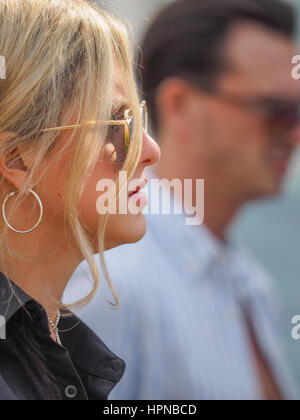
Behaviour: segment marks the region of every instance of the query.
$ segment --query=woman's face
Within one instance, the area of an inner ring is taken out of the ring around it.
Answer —
[[[127,214],[118,214],[118,202],[117,200],[116,214],[109,214],[106,230],[105,244],[106,250],[122,244],[135,242],[141,239],[144,235],[146,231],[146,223],[145,218],[142,212],[147,203],[143,192],[134,195],[133,193],[136,189],[136,185],[130,185],[133,180],[140,184],[141,188],[146,185],[147,180],[144,171],[145,167],[152,165],[158,161],[160,156],[160,151],[159,147],[153,139],[143,131],[143,138],[142,151],[138,165],[132,178],[128,181],[127,190],[123,192],[127,195],[126,202],[136,202],[136,207],[140,210],[138,214],[131,214],[127,207]],[[120,171],[114,162],[115,155],[112,152],[112,144],[107,144],[104,149],[102,158],[97,164],[90,176],[87,184],[81,199],[80,206],[82,221],[87,228],[92,232],[96,233],[99,215],[96,209],[97,200],[100,208],[102,203],[101,196],[104,192],[96,191],[97,182],[106,179],[115,181],[118,180]],[[114,102],[117,109],[119,104],[125,104],[128,102],[120,84],[116,83]],[[130,106],[123,105],[121,113]]]
[[[142,212],[147,203],[143,194],[131,194],[137,187],[130,185],[132,180],[136,180],[141,183],[141,188],[147,181],[144,172],[145,167],[153,164],[157,162],[160,156],[160,149],[153,139],[143,131],[143,138],[142,151],[138,165],[133,176],[128,182],[128,188],[126,192],[128,202],[133,200],[141,211],[137,214],[133,214],[127,211],[127,214],[118,214],[118,205],[116,214],[109,214],[106,230],[105,243],[105,248],[109,249],[122,244],[135,242],[141,239],[145,233],[146,229],[146,223],[145,218]],[[99,213],[96,206],[101,206],[101,198],[102,192],[96,189],[98,182],[105,180],[117,181],[119,177],[120,169],[114,162],[114,156],[111,149],[111,144],[107,144],[104,149],[93,171],[89,174],[88,181],[85,187],[80,201],[79,210],[80,221],[88,232],[91,240],[97,245],[97,234],[99,218]],[[45,186],[47,186],[47,197],[42,193],[40,197],[46,204],[45,213],[53,214],[57,213],[60,207],[59,203],[63,204],[63,188],[66,178],[66,164],[68,160],[68,154],[62,160],[51,168],[50,172],[46,175]],[[128,102],[120,83],[117,81],[115,86],[114,99],[114,105],[125,104],[122,109],[129,108]],[[69,136],[68,130],[63,130],[58,141],[58,146],[63,145]]]

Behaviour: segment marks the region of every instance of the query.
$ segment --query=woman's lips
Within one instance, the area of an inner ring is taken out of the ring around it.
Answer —
[[[142,190],[146,185],[147,183],[148,182],[146,178],[143,180],[141,180],[139,184],[134,191],[129,192],[128,196],[131,197],[134,195],[139,193],[141,189]]]
[[[136,194],[141,190],[141,188],[139,185],[136,190],[129,193],[129,197],[131,197]]]
[[[137,207],[146,207],[148,203],[148,200],[146,195],[143,191],[139,191],[135,193],[130,197],[134,197],[135,202]]]
[[[143,207],[147,206],[148,202],[148,200],[146,194],[141,190],[146,186],[147,182],[147,181],[146,177],[143,181],[142,179],[140,183],[137,187],[136,190],[132,191],[128,194],[129,198],[130,198],[134,197],[134,201],[135,201],[137,206],[139,207]]]

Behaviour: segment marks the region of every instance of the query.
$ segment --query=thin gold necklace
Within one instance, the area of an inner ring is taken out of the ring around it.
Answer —
[[[49,324],[52,328],[54,332],[56,337],[57,343],[61,345],[60,336],[59,338],[58,329],[58,325],[61,315],[60,311],[61,310],[57,309],[57,314],[55,320],[56,321],[53,321],[49,318],[48,317]]]

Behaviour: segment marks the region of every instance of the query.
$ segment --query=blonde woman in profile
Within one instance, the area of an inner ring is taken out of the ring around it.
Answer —
[[[101,277],[92,254],[98,253],[106,274],[103,251],[121,244],[139,240],[145,234],[145,220],[141,210],[146,201],[139,190],[145,185],[144,168],[159,159],[159,148],[143,129],[145,105],[139,105],[133,74],[129,44],[125,29],[116,19],[85,0],[2,0],[0,4],[0,53],[6,60],[6,79],[0,81],[0,174],[1,178],[0,195],[2,214],[0,222],[0,314],[5,323],[1,328],[0,351],[0,399],[105,399],[124,372],[124,362],[112,353],[94,333],[60,302],[68,280],[82,260],[87,259],[95,285],[87,298],[73,304],[84,305],[93,297]],[[137,214],[100,215],[95,206],[100,193],[95,189],[100,179],[114,180],[119,191],[121,187],[117,182],[120,169],[127,171],[128,179],[137,181],[137,188],[125,192],[130,198],[134,195],[141,212]],[[118,300],[109,277],[105,275],[118,305]]]

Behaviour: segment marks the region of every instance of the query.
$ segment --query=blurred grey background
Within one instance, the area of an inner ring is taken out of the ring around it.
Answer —
[[[241,243],[247,246],[252,252],[265,266],[273,275],[282,297],[283,304],[282,319],[285,335],[285,343],[291,367],[300,387],[300,340],[296,341],[292,339],[291,333],[292,327],[291,320],[294,315],[300,315],[300,149],[295,155],[285,184],[283,193],[280,198],[258,202],[244,209],[232,229],[232,235]],[[154,16],[158,13],[160,9],[174,0],[111,0],[109,1],[95,1],[103,7],[113,12],[131,25],[135,39],[138,43]],[[300,8],[299,0],[291,0],[298,12],[300,18]],[[299,20],[299,36],[300,34],[300,19]]]

